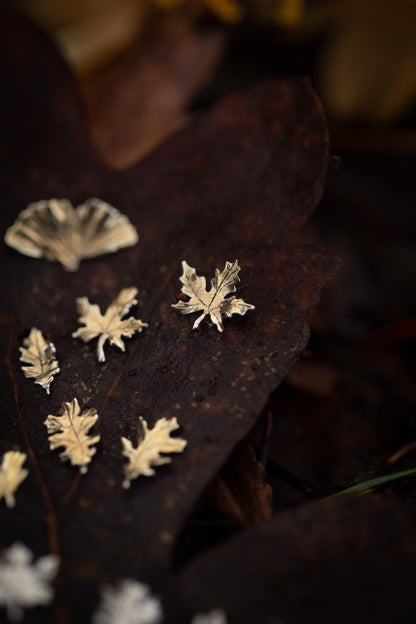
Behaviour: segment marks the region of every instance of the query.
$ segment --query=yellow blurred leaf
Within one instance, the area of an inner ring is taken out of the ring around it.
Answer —
[[[77,74],[84,75],[93,71],[107,63],[134,41],[143,28],[148,12],[149,3],[142,0],[101,0],[97,4],[97,0],[15,0],[18,5],[31,19],[52,36],[69,64]]]
[[[175,10],[179,8],[185,8],[195,10],[195,8],[206,8],[223,21],[229,23],[238,22],[241,18],[243,14],[242,8],[238,0],[157,0],[153,0],[154,5],[166,10]]]
[[[357,119],[384,122],[399,118],[413,105],[416,95],[416,2],[408,0],[381,0],[377,2],[358,0],[351,0],[327,6],[328,18],[332,23],[330,40],[321,59],[320,74],[323,97],[327,110],[334,116],[344,120]]]
[[[297,26],[303,19],[305,12],[304,0],[252,0],[256,13],[265,20],[286,28]]]
[[[231,24],[239,22],[245,16],[254,17],[277,23],[282,26],[289,27],[297,25],[302,18],[304,13],[304,0],[200,0],[199,3],[194,0],[153,0],[158,7],[168,10],[173,10],[183,7],[189,9],[199,5],[201,8],[204,6],[223,22]]]
[[[243,15],[242,8],[239,3],[233,0],[205,0],[206,6],[216,15],[222,20],[227,23],[232,23],[240,21]]]

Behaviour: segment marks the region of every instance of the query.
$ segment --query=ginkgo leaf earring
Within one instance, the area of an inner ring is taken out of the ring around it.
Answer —
[[[136,296],[138,291],[135,287],[123,289],[107,309],[104,315],[101,314],[99,307],[95,304],[90,304],[86,297],[78,298],[77,303],[78,312],[80,315],[79,322],[85,325],[72,334],[73,338],[78,338],[87,342],[99,336],[97,348],[97,357],[100,362],[105,362],[104,345],[107,340],[116,346],[123,352],[125,347],[122,337],[130,337],[136,332],[140,332],[149,325],[133,317],[123,320],[122,318],[137,301]]]
[[[182,293],[189,297],[189,301],[185,302],[181,301],[171,306],[184,314],[189,314],[202,311],[201,315],[194,321],[193,329],[197,329],[202,320],[208,315],[219,331],[223,332],[223,324],[222,319],[223,315],[229,317],[235,314],[243,315],[248,311],[256,307],[234,296],[226,297],[231,293],[236,291],[236,284],[240,281],[238,275],[240,268],[236,259],[233,263],[227,261],[223,271],[215,270],[215,277],[211,279],[211,288],[207,292],[205,277],[196,275],[195,269],[188,265],[186,261],[182,261],[183,275],[179,278],[182,283]]]
[[[128,218],[108,203],[96,198],[91,198],[76,208],[66,199],[58,199],[42,200],[31,204],[21,212],[15,222],[7,231],[5,237],[6,244],[25,255],[36,258],[44,257],[48,260],[60,262],[65,269],[72,272],[77,270],[81,260],[114,252],[122,248],[134,245],[139,241],[136,229],[131,223]]]
[[[41,331],[36,328],[32,328],[28,337],[24,339],[23,344],[25,346],[19,348],[21,352],[20,361],[30,366],[22,366],[22,370],[26,378],[33,378],[36,384],[41,385],[46,391],[50,395],[50,386],[55,376],[60,370],[58,363],[55,356],[56,352],[53,342],[46,342]]]

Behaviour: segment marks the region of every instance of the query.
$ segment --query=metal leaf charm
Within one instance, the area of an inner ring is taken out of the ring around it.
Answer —
[[[142,433],[141,440],[135,449],[130,440],[124,437],[121,438],[123,448],[122,455],[128,458],[128,464],[125,465],[125,480],[122,487],[129,488],[131,480],[141,475],[148,476],[153,476],[155,472],[152,467],[171,462],[171,458],[162,456],[161,454],[170,453],[179,453],[183,451],[187,444],[186,440],[179,438],[171,438],[169,434],[179,428],[179,425],[176,418],[167,419],[163,418],[159,419],[151,430],[142,417],[139,418],[142,428]]]
[[[137,301],[136,297],[138,290],[134,287],[123,289],[112,303],[111,303],[103,316],[97,304],[90,304],[86,297],[78,298],[77,303],[78,312],[80,315],[79,322],[85,325],[72,334],[72,336],[87,342],[99,336],[97,347],[97,357],[100,362],[105,362],[104,345],[107,340],[112,344],[116,345],[120,350],[124,351],[125,347],[122,337],[130,337],[136,332],[141,332],[148,324],[132,317],[122,320],[123,317]]]
[[[27,256],[38,258],[44,257],[52,261],[59,261],[67,271],[76,271],[82,259],[96,257],[106,253],[114,252],[122,248],[134,245],[138,240],[137,231],[126,216],[107,203],[96,198],[91,198],[75,209],[67,199],[42,200],[31,204],[21,212],[16,221],[6,232],[5,243]]]
[[[62,461],[69,460],[72,465],[80,466],[80,472],[85,473],[87,469],[86,465],[91,462],[91,458],[95,454],[96,449],[92,447],[100,441],[100,436],[89,437],[88,432],[98,420],[97,410],[93,408],[82,411],[76,398],[69,402],[65,402],[62,407],[62,411],[60,416],[49,415],[44,423],[47,427],[49,437],[50,449],[53,450],[60,447],[65,447],[64,451],[59,454]]]
[[[24,347],[20,347],[21,354],[20,361],[29,364],[29,366],[22,366],[22,370],[26,378],[33,378],[35,382],[40,385],[46,390],[47,394],[50,394],[50,385],[54,377],[60,370],[58,363],[55,357],[56,351],[53,342],[46,342],[40,330],[36,328],[32,328],[28,337],[23,340]]]
[[[205,277],[196,275],[195,269],[189,266],[186,261],[182,261],[183,275],[179,278],[182,283],[182,293],[189,297],[189,301],[185,302],[181,301],[171,306],[184,314],[190,314],[199,311],[203,311],[193,324],[193,329],[197,329],[202,320],[209,315],[212,321],[217,327],[218,331],[223,332],[222,315],[229,317],[235,314],[245,315],[246,311],[256,307],[233,296],[226,298],[230,293],[235,292],[239,279],[238,274],[240,270],[237,259],[232,263],[227,261],[222,272],[216,269],[215,277],[211,279],[211,288],[207,292]]]
[[[0,467],[0,500],[3,496],[7,505],[10,509],[15,506],[15,499],[14,495],[21,482],[25,479],[28,474],[28,470],[21,468],[26,459],[26,454],[16,451],[9,451],[4,454],[1,466]]]

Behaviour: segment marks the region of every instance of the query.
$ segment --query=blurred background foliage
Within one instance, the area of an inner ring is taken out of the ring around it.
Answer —
[[[209,104],[226,93],[268,78],[304,74],[310,75],[323,101],[326,112],[335,124],[398,124],[414,118],[416,94],[416,0],[49,0],[14,0],[15,4],[53,38],[78,78],[87,106],[93,140],[111,166],[122,167],[129,165],[152,149],[172,131],[185,122],[191,108]],[[129,131],[123,128],[129,116]]]
[[[155,20],[163,19],[165,13],[175,13],[196,22],[209,13],[225,25],[235,25],[244,20],[262,20],[286,27],[293,27],[300,23],[304,16],[304,0],[100,0],[16,0],[15,4],[53,37],[74,70],[81,75],[87,74],[109,62],[153,26]]]

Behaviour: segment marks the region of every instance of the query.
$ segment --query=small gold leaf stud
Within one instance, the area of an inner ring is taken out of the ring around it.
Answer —
[[[128,459],[128,463],[124,466],[125,478],[122,486],[129,489],[131,480],[135,479],[140,475],[149,476],[153,476],[155,472],[152,467],[162,465],[171,462],[171,458],[160,455],[170,453],[181,453],[187,445],[186,440],[179,438],[173,438],[169,435],[174,431],[180,427],[175,417],[170,419],[162,418],[157,421],[152,429],[149,429],[147,423],[140,416],[139,421],[141,428],[141,434],[138,446],[134,448],[130,440],[124,437],[120,438],[123,446],[122,455]]]
[[[194,321],[193,329],[197,329],[203,319],[208,315],[221,333],[223,330],[222,315],[230,317],[234,314],[244,315],[247,311],[256,308],[242,299],[238,299],[234,296],[228,297],[228,295],[236,290],[236,284],[240,281],[238,275],[240,268],[236,259],[233,263],[227,261],[223,271],[215,270],[215,277],[211,279],[211,288],[207,292],[205,277],[197,275],[195,269],[188,265],[186,261],[182,261],[183,272],[180,280],[183,284],[181,292],[190,298],[185,302],[181,301],[171,306],[184,314],[189,314],[202,311],[201,315]]]
[[[23,344],[25,346],[19,348],[21,352],[20,361],[30,366],[22,366],[22,370],[26,378],[33,378],[36,384],[41,385],[46,391],[50,395],[50,386],[55,376],[60,370],[58,363],[55,356],[56,352],[53,342],[46,342],[40,330],[36,328],[32,328],[28,337],[24,339]]]
[[[104,345],[107,340],[124,352],[125,346],[122,337],[130,337],[136,332],[140,332],[149,325],[133,317],[122,320],[122,317],[127,314],[131,307],[137,303],[136,296],[138,292],[137,288],[133,287],[123,289],[112,303],[111,303],[103,316],[97,304],[90,304],[86,297],[78,298],[77,303],[78,312],[80,315],[79,322],[85,325],[72,334],[72,336],[87,342],[99,336],[97,348],[97,356],[99,362],[105,362]]]
[[[15,493],[21,482],[25,479],[28,474],[28,470],[21,468],[26,459],[26,454],[16,451],[9,451],[4,454],[1,466],[0,467],[0,500],[3,496],[7,505],[10,509],[15,506]]]
[[[76,398],[69,402],[64,402],[59,416],[49,415],[44,423],[47,428],[49,437],[50,449],[53,450],[60,447],[65,447],[64,451],[59,454],[62,461],[69,460],[73,466],[80,466],[80,473],[87,473],[87,465],[91,460],[96,451],[93,447],[100,439],[99,435],[91,437],[87,434],[98,420],[97,410],[93,408],[82,411]]]

